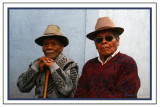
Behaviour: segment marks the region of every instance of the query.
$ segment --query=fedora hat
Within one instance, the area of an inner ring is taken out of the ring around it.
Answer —
[[[43,42],[45,38],[49,37],[53,37],[59,39],[63,44],[65,48],[69,43],[69,42],[68,38],[62,35],[62,32],[60,28],[56,25],[48,25],[44,33],[44,35],[36,39],[35,38],[35,43],[36,43],[41,46],[43,45]]]
[[[91,32],[92,33],[87,34],[87,38],[91,40],[95,40],[94,39],[97,33],[105,30],[110,30],[115,31],[120,35],[123,33],[124,29],[120,27],[116,27],[113,21],[108,17],[100,17],[102,18],[98,18],[95,28],[95,31]]]

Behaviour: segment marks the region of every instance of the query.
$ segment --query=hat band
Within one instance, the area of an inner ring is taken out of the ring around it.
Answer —
[[[46,33],[48,34],[44,34],[44,36],[51,35],[57,35],[54,33]]]
[[[106,29],[113,28],[115,27],[108,26],[104,26],[106,27],[101,27],[97,29],[96,30],[96,31]]]

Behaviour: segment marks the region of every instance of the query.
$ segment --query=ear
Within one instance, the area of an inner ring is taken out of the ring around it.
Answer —
[[[42,46],[42,50],[44,53],[44,46]]]
[[[120,37],[118,35],[117,42],[117,46],[119,46],[120,42]]]
[[[94,43],[97,50],[97,46],[95,40]]]
[[[64,45],[62,43],[61,45],[60,49],[61,47],[60,52],[63,52]]]

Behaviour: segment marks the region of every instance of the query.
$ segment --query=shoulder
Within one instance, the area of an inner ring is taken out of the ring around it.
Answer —
[[[84,67],[89,67],[93,66],[98,63],[98,58],[96,57],[94,58],[89,60],[85,63]]]
[[[61,60],[60,58],[59,62],[64,62],[64,64],[71,63],[76,63],[75,60],[74,60],[71,58],[64,55],[62,55]]]
[[[136,64],[135,60],[130,56],[126,54],[122,53],[119,53],[118,58],[117,56],[117,60],[121,62],[126,64],[127,63],[131,63]]]
[[[95,63],[98,61],[98,57],[94,57],[96,58],[93,58],[87,61],[86,64],[90,64]]]
[[[131,56],[121,53],[120,54],[118,59],[117,57],[118,61],[117,59],[117,63],[119,66],[119,72],[127,74],[127,75],[131,73],[137,73],[138,69],[136,62]]]
[[[62,54],[58,57],[60,58],[56,60],[57,65],[59,65],[62,69],[63,67],[63,70],[75,67],[78,69],[78,64],[72,59]]]
[[[38,58],[34,60],[29,64],[29,68],[30,67],[37,62],[40,58]]]

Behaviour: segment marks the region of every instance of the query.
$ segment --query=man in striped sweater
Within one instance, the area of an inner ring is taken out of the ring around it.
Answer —
[[[95,31],[88,34],[87,33],[87,38],[94,41],[95,43],[96,48],[99,54],[99,57],[94,58],[90,60],[84,65],[81,77],[79,78],[77,89],[75,93],[75,98],[137,98],[137,93],[140,87],[140,80],[138,75],[138,71],[136,63],[133,58],[127,55],[122,53],[118,50],[119,42],[119,36],[123,33],[124,29],[120,27],[116,27],[112,20],[108,17],[102,17],[97,20],[97,23],[95,27]]]
[[[37,59],[31,63],[27,71],[21,74],[18,79],[17,84],[18,87],[21,92],[26,93],[31,91],[34,86],[36,86],[35,91],[35,98],[72,98],[74,97],[74,93],[76,89],[78,78],[78,65],[71,59],[65,56],[62,52],[63,52],[63,48],[67,46],[69,43],[67,37],[63,36],[61,31],[59,27],[56,25],[48,25],[47,29],[45,30],[44,35],[36,39],[35,41],[38,45],[42,46],[45,56]],[[49,74],[49,76],[48,77],[45,75]]]

